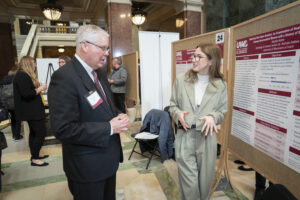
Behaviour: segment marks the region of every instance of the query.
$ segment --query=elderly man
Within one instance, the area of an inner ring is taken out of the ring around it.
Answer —
[[[97,26],[93,25],[85,25],[78,28],[76,39],[76,53],[73,59],[53,74],[48,92],[48,97],[51,116],[51,125],[56,137],[62,141],[63,161],[64,170],[68,180],[69,188],[75,200],[115,200],[116,174],[119,164],[123,159],[119,133],[128,129],[129,121],[127,114],[119,114],[112,101],[112,96],[107,79],[106,75],[99,70],[103,65],[107,56],[109,55],[109,34]]]
[[[111,72],[110,77],[108,80],[108,81],[111,85],[111,90],[112,90],[116,106],[121,112],[126,113],[125,104],[126,83],[127,77],[127,73],[126,69],[122,66],[121,58],[117,57],[119,58],[115,58],[112,60],[112,64],[113,68]]]

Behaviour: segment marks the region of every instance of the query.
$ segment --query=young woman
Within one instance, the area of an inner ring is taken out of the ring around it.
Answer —
[[[175,156],[179,172],[180,192],[182,200],[204,200],[208,199],[210,188],[214,177],[217,148],[217,142],[216,137],[217,129],[216,125],[220,124],[224,120],[224,116],[227,110],[227,91],[226,86],[222,79],[220,72],[221,54],[219,47],[213,44],[198,45],[192,59],[194,67],[182,75],[177,77],[173,89],[170,101],[170,112],[173,118],[178,125],[177,135],[175,141]]]
[[[39,153],[41,148],[46,134],[45,118],[45,114],[44,107],[40,94],[43,91],[47,89],[47,84],[40,85],[37,79],[36,72],[36,62],[31,56],[25,56],[21,58],[19,65],[19,70],[16,74],[13,82],[14,88],[14,99],[16,116],[18,120],[27,121],[29,126],[30,131],[29,138],[29,144],[31,155],[31,166],[46,166],[49,164],[40,160],[49,156],[47,155],[39,157]]]

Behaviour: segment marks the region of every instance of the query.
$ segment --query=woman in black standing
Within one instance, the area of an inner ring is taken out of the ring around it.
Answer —
[[[49,164],[40,160],[49,156],[47,155],[39,157],[39,153],[41,148],[46,134],[45,118],[45,114],[44,105],[41,98],[40,93],[48,88],[46,84],[40,85],[37,79],[36,73],[36,62],[31,56],[25,56],[21,58],[19,65],[19,69],[15,76],[13,83],[14,87],[14,96],[15,108],[16,116],[18,120],[27,121],[29,126],[30,131],[29,138],[29,144],[31,155],[31,166],[46,166]]]

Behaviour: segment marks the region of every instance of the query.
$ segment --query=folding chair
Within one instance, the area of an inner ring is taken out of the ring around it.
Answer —
[[[133,153],[134,152],[148,158],[148,162],[146,166],[146,168],[147,170],[149,166],[152,159],[153,155],[159,156],[161,156],[155,153],[158,152],[159,152],[158,143],[158,137],[160,136],[151,133],[149,132],[143,132],[136,134],[132,134],[131,136],[135,138],[136,141],[129,157],[128,160],[130,160]],[[135,150],[137,143],[144,146],[145,150],[146,151],[143,152],[141,153]],[[145,152],[149,150],[150,156],[144,155],[144,152]]]

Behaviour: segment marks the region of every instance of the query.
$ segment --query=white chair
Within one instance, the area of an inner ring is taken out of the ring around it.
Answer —
[[[158,137],[160,136],[151,133],[149,132],[141,132],[131,136],[134,137],[136,141],[129,157],[128,160],[130,160],[133,153],[134,152],[143,156],[149,158],[146,167],[147,170],[149,166],[152,159],[153,155],[159,156],[161,156],[155,153],[158,152],[159,152],[158,143]],[[141,153],[135,150],[137,143],[144,145],[147,148],[145,149],[149,149],[150,156],[144,155],[144,153],[145,152]]]

